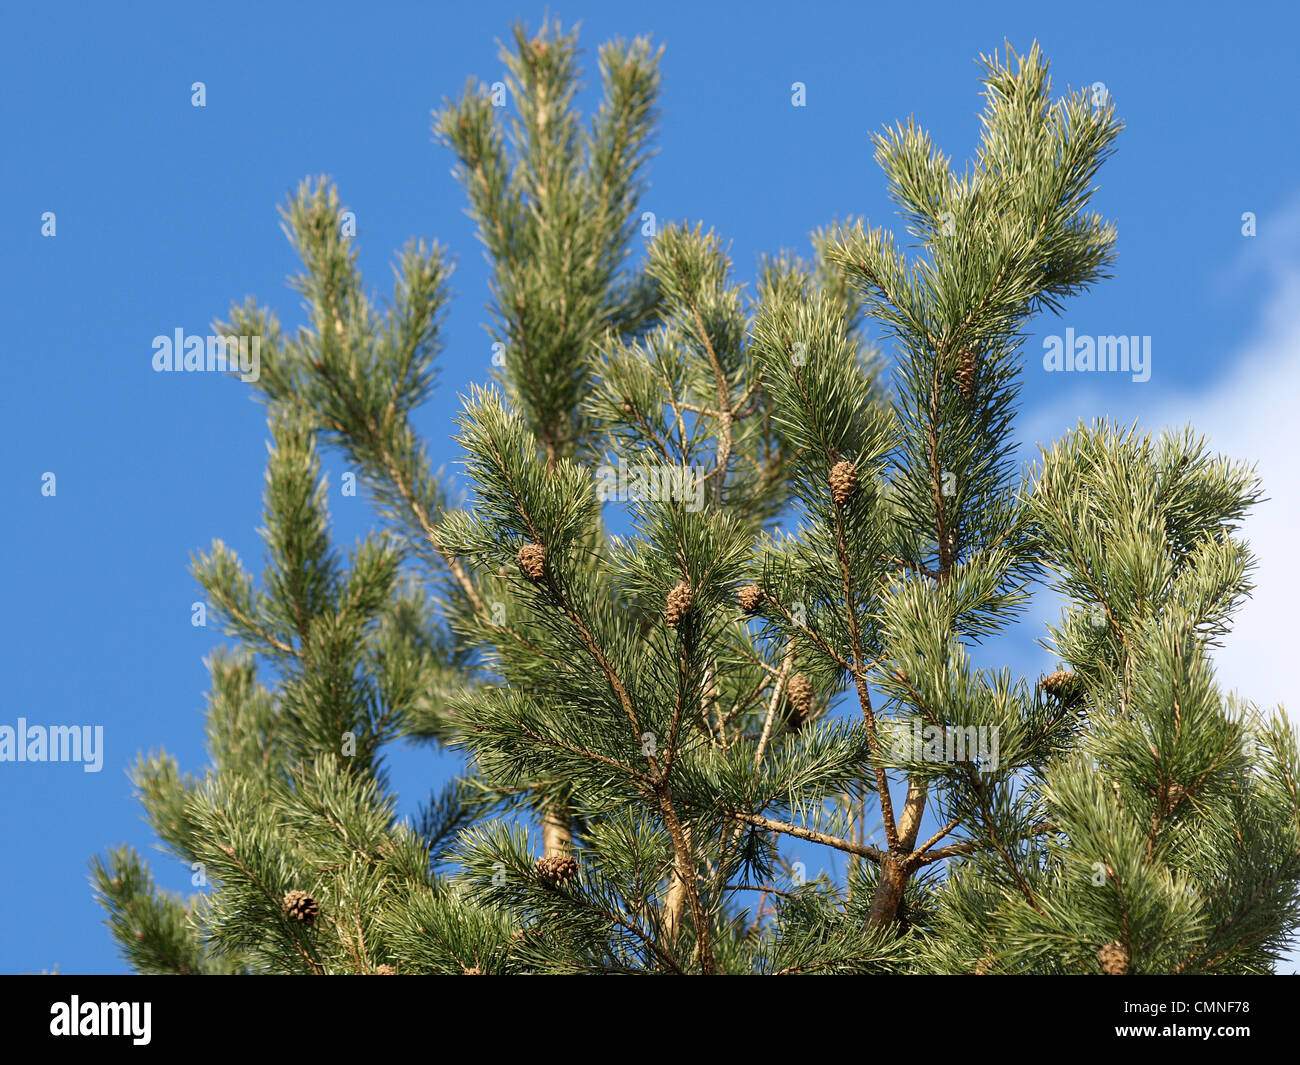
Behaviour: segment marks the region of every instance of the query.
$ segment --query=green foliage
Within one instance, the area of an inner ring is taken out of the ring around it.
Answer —
[[[1189,430],[1153,436],[1099,422],[1071,431],[1024,471],[1012,459],[1021,344],[1033,318],[1108,275],[1116,233],[1088,204],[1121,124],[1078,92],[1055,99],[1041,51],[986,58],[980,146],[961,174],[913,122],[878,135],[876,155],[913,245],[855,219],[814,233],[811,262],[785,251],[762,259],[752,295],[737,282],[721,237],[697,224],[660,226],[642,265],[628,267],[658,95],[658,55],[644,39],[600,50],[602,101],[588,123],[578,113],[577,37],[552,25],[533,38],[520,26],[503,52],[512,117],[474,84],[435,116],[436,137],[453,150],[492,269],[491,335],[504,354],[497,383],[469,389],[457,434],[472,495],[451,506],[409,417],[433,386],[450,266],[440,247],[407,246],[387,310],[366,294],[332,185],[304,182],[282,213],[300,258],[307,323],[292,337],[251,301],[221,330],[265,337],[260,393],[270,405],[264,572],[256,579],[219,540],[193,570],[237,647],[212,655],[207,772],[190,777],[164,754],[140,760],[135,783],[157,837],[210,886],[188,904],[158,892],[137,856],[118,850],[93,870],[123,956],[140,972],[363,973],[1095,973],[1122,963],[1133,973],[1266,973],[1300,921],[1300,758],[1294,729],[1217,687],[1210,654],[1251,589],[1252,556],[1236,530],[1261,493],[1253,472],[1217,457]],[[1040,680],[973,666],[971,646],[1009,633],[1040,581],[1067,603],[1047,641],[1063,668]],[[381,769],[385,746],[405,736],[461,754],[465,771],[432,795],[413,824],[398,818]],[[383,527],[343,557],[332,547],[317,448],[337,447],[361,474]],[[312,921],[285,905],[289,892],[308,892],[320,911]],[[627,502],[622,535],[606,531],[604,504]],[[862,340],[867,319],[893,344],[892,360]]]
[[[508,72],[505,84],[516,113],[504,124],[487,91],[471,79],[459,101],[446,101],[434,120],[435,137],[454,151],[459,161],[456,173],[465,188],[493,269],[490,335],[504,350],[503,380],[510,399],[534,427],[548,461],[577,453],[593,428],[582,406],[590,386],[587,351],[604,333],[635,334],[651,316],[655,295],[644,279],[621,273],[638,220],[633,212],[644,186],[642,171],[651,153],[661,54],[645,38],[607,43],[598,56],[604,99],[585,128],[574,105],[578,91],[577,36],[554,23],[530,39],[523,25],[514,26],[512,48],[502,47],[501,58]]]

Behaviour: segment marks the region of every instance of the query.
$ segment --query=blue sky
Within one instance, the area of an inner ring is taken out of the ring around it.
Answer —
[[[388,290],[392,254],[411,236],[442,240],[459,256],[439,391],[417,417],[438,464],[457,460],[447,435],[462,392],[487,378],[492,350],[483,328],[487,273],[447,152],[430,141],[430,111],[470,77],[500,78],[496,44],[516,16],[538,25],[545,8],[513,3],[363,5],[221,4],[31,5],[0,20],[0,127],[6,150],[0,176],[3,486],[0,722],[103,725],[105,766],[0,763],[0,971],[124,972],[87,886],[87,858],[122,840],[153,850],[124,772],[140,751],[165,747],[189,770],[203,766],[204,657],[222,640],[217,629],[191,627],[189,557],[219,536],[256,567],[266,440],[264,414],[244,386],[212,374],[153,374],[151,338],[179,329],[198,334],[251,293],[296,326],[299,302],[283,281],[297,266],[275,210],[302,177],[327,172],[357,217],[362,266],[371,284]],[[1126,124],[1094,205],[1119,225],[1118,276],[1039,323],[1041,333],[1136,334],[1152,337],[1152,376],[1044,374],[1038,337],[1026,344],[1024,438],[1048,441],[1083,416],[1105,413],[1155,426],[1191,421],[1234,456],[1259,461],[1271,499],[1252,522],[1263,589],[1219,659],[1223,682],[1260,701],[1300,707],[1290,666],[1296,581],[1288,556],[1297,512],[1294,398],[1300,390],[1300,143],[1294,135],[1297,13],[1282,3],[1150,10],[1134,3],[956,5],[585,3],[552,4],[566,26],[580,20],[594,85],[594,48],[610,37],[649,33],[665,46],[661,128],[644,206],[662,220],[701,220],[730,241],[739,278],[752,281],[759,252],[806,248],[809,230],[851,213],[894,224],[868,134],[913,113],[960,166],[978,138],[978,54],[1042,42],[1059,88],[1104,82]],[[412,812],[444,770],[426,749],[396,748],[389,759],[404,811]],[[337,540],[349,544],[369,523],[363,501],[339,496],[340,459],[327,457]],[[1001,646],[1015,669],[1038,670],[1043,605]],[[159,853],[153,867],[165,887],[188,890],[188,870]],[[792,82],[807,85],[807,107],[791,107]],[[192,82],[206,83],[206,107],[191,107]],[[1255,213],[1258,236],[1242,236],[1242,213]],[[57,496],[41,495],[43,473],[57,474]],[[55,212],[56,235],[42,236],[42,213]]]

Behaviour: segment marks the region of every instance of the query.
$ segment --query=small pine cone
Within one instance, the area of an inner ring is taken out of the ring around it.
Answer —
[[[1098,953],[1098,960],[1105,975],[1128,975],[1130,964],[1130,954],[1127,948],[1118,942],[1112,942],[1101,947]]]
[[[315,920],[319,912],[319,907],[317,901],[305,891],[293,890],[286,894],[283,901],[284,912],[288,918],[310,924]]]
[[[545,549],[541,544],[529,542],[520,547],[516,557],[519,567],[529,579],[536,581],[543,577],[546,559]]]
[[[959,391],[963,397],[970,395],[974,387],[977,365],[977,356],[973,350],[963,350],[959,356],[955,375]]]
[[[990,975],[994,965],[994,961],[986,955],[979,960],[973,972],[973,975]]]
[[[395,967],[389,964],[381,964],[375,968],[375,975],[396,975],[397,971]]]
[[[535,875],[542,880],[554,886],[559,886],[576,877],[578,870],[578,863],[573,857],[564,855],[555,855],[541,858],[536,861],[534,868]]]
[[[814,696],[814,689],[810,680],[803,673],[795,673],[789,679],[787,685],[787,691],[797,717],[796,724],[801,724],[807,719],[813,708]]]
[[[755,614],[764,597],[764,592],[758,584],[752,583],[740,588],[737,595],[737,602],[741,610],[747,614]]]
[[[845,459],[833,465],[828,479],[833,501],[839,506],[846,506],[856,493],[859,483],[858,474],[853,463]]]
[[[1075,702],[1082,694],[1080,681],[1076,674],[1063,670],[1057,670],[1041,679],[1039,686],[1042,690],[1068,704]]]
[[[670,590],[666,598],[664,617],[665,624],[670,628],[675,628],[685,617],[693,604],[694,594],[687,582],[682,580]]]

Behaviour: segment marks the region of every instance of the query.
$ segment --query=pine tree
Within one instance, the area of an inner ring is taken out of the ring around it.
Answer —
[[[1300,753],[1293,728],[1216,686],[1210,655],[1251,586],[1252,555],[1237,530],[1262,490],[1252,470],[1214,455],[1190,429],[1156,436],[1103,421],[1080,425],[1021,470],[1012,439],[1023,339],[1032,319],[1110,274],[1116,231],[1088,205],[1121,123],[1078,91],[1055,99],[1041,51],[984,58],[985,109],[977,154],[960,175],[914,122],[877,136],[877,157],[914,245],[853,219],[814,233],[811,262],[786,252],[763,260],[752,296],[737,281],[720,237],[700,226],[664,226],[638,269],[627,265],[657,96],[657,55],[643,39],[600,51],[604,101],[586,128],[576,110],[577,37],[550,26],[503,49],[517,114],[508,127],[476,86],[436,114],[435,134],[453,150],[492,268],[491,337],[504,355],[496,383],[471,389],[458,425],[472,499],[452,507],[409,418],[431,389],[449,266],[441,248],[409,245],[386,313],[365,294],[332,185],[306,182],[284,210],[310,323],[292,338],[251,302],[220,330],[267,337],[261,381],[272,432],[261,587],[220,542],[194,568],[239,649],[213,656],[207,774],[188,778],[164,755],[141,760],[136,783],[158,837],[210,880],[190,904],[158,892],[138,855],[120,849],[94,870],[123,954],[141,972],[1266,973],[1300,920]],[[402,734],[464,752],[467,769],[410,825],[396,817],[381,765],[384,744]],[[1040,679],[973,667],[969,648],[1011,629],[1040,583],[1068,604],[1048,640],[1061,666]],[[339,448],[360,471],[385,525],[341,561],[330,546],[317,444]],[[846,856],[846,872],[806,876],[812,850]],[[607,531],[608,501],[626,502],[627,532]],[[866,343],[865,322],[877,324],[893,358]]]

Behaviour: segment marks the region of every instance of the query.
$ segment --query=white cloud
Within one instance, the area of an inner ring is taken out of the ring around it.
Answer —
[[[1167,406],[1160,412],[1163,425],[1186,420],[1207,436],[1215,451],[1256,465],[1268,499],[1257,506],[1242,528],[1258,561],[1254,593],[1235,617],[1233,630],[1215,656],[1221,684],[1264,706],[1285,705],[1293,720],[1300,722],[1300,693],[1297,689],[1295,664],[1300,575],[1293,556],[1300,522],[1300,436],[1296,405],[1300,398],[1300,270],[1282,275],[1267,304],[1261,327],[1231,362],[1227,374],[1204,392]]]
[[[1300,396],[1300,269],[1293,263],[1279,265],[1275,253],[1269,255],[1276,283],[1266,303],[1261,326],[1231,363],[1227,375],[1204,394],[1194,397],[1186,416],[1222,453],[1255,463],[1268,498],[1247,518],[1243,531],[1258,559],[1254,593],[1237,614],[1234,627],[1215,657],[1220,683],[1266,708],[1283,703],[1294,722],[1300,723],[1300,694],[1295,677],[1296,605],[1300,598],[1300,576],[1293,558],[1300,513],[1300,435],[1297,431],[1296,403]],[[1296,944],[1277,968],[1284,973],[1300,970],[1300,944]],[[1291,212],[1288,217],[1294,222],[1300,212]]]
[[[1219,684],[1266,710],[1283,704],[1294,723],[1300,724],[1297,606],[1300,601],[1300,570],[1294,555],[1300,532],[1300,308],[1300,265],[1294,258],[1295,241],[1261,241],[1258,252],[1230,267],[1222,279],[1237,283],[1244,277],[1263,278],[1267,293],[1257,327],[1224,362],[1225,371],[1201,390],[1163,393],[1153,409],[1145,393],[1122,410],[1090,390],[1080,389],[1063,402],[1031,411],[1024,421],[1027,440],[1046,442],[1103,410],[1121,424],[1139,418],[1140,428],[1151,431],[1188,424],[1207,438],[1211,450],[1255,466],[1267,498],[1252,511],[1241,530],[1257,559],[1252,597],[1241,606],[1215,660]],[[1025,622],[1041,631],[1042,622],[1057,619],[1059,604],[1054,596],[1040,596]],[[1300,209],[1283,213],[1274,226],[1274,234],[1294,236],[1300,229]],[[1300,947],[1298,943],[1277,967],[1282,974],[1300,971]],[[1279,249],[1280,242],[1289,245],[1285,256]]]
[[[1294,561],[1294,546],[1300,526],[1300,277],[1300,265],[1282,271],[1273,264],[1271,287],[1256,331],[1224,361],[1225,371],[1201,390],[1166,392],[1152,405],[1145,390],[1125,405],[1103,401],[1093,389],[1072,390],[1060,403],[1034,409],[1025,419],[1026,439],[1047,443],[1073,427],[1081,416],[1088,421],[1102,411],[1124,425],[1137,418],[1141,430],[1155,432],[1188,424],[1207,439],[1210,450],[1257,467],[1267,499],[1253,510],[1241,530],[1257,559],[1254,593],[1234,617],[1233,628],[1215,655],[1220,685],[1267,709],[1282,703],[1292,718],[1300,724],[1300,693],[1296,678],[1297,605],[1300,601],[1300,569]],[[1057,618],[1060,605],[1046,596],[1027,621],[1032,625]]]

